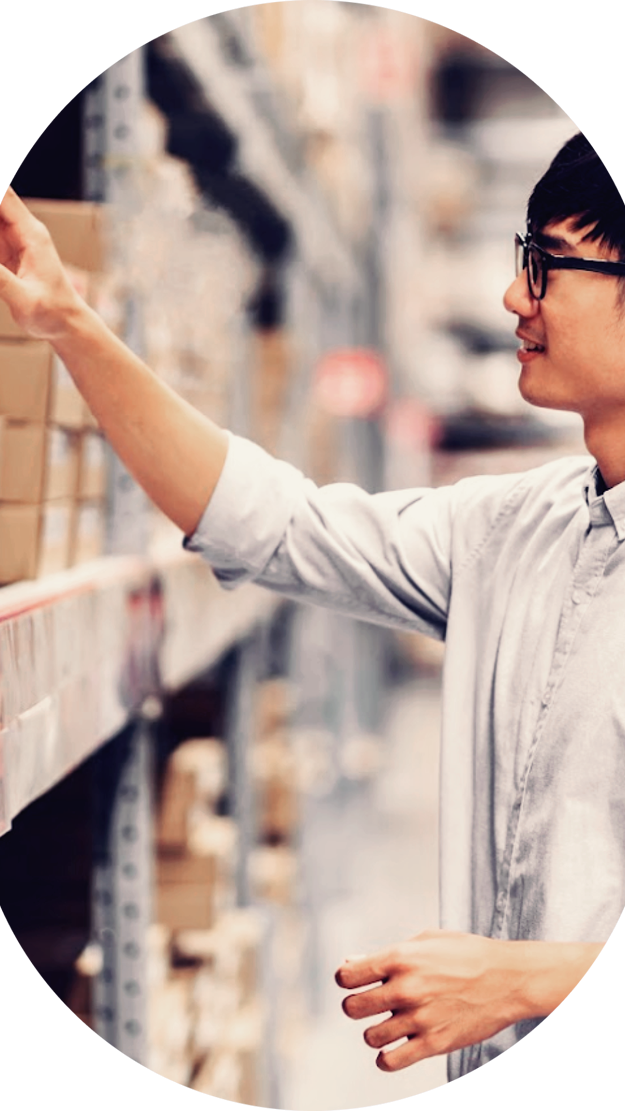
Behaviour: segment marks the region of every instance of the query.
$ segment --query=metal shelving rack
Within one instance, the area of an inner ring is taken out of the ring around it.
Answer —
[[[97,753],[92,901],[92,937],[102,947],[103,966],[95,981],[95,1028],[108,1041],[139,1062],[146,1060],[146,930],[151,918],[153,793],[153,767],[163,701],[231,652],[233,665],[227,720],[233,810],[241,830],[242,855],[238,879],[238,900],[243,905],[249,901],[246,859],[252,841],[251,792],[246,759],[254,684],[258,678],[263,639],[277,604],[271,596],[250,585],[231,595],[221,592],[207,565],[177,547],[146,556],[147,505],[143,494],[111,452],[109,486],[108,554],[101,560],[34,583],[17,584],[0,592],[0,832],[9,831],[13,819],[93,754]],[[311,180],[288,159],[288,146],[262,112],[250,72],[235,73],[222,56],[214,23],[206,20],[173,33],[173,43],[214,106],[237,135],[241,168],[274,199],[293,229],[298,246],[290,277],[317,302],[319,319],[333,343],[358,342],[354,322],[367,317],[367,296],[358,262],[338,233]],[[86,198],[122,207],[128,202],[138,108],[144,92],[143,56],[140,50],[116,64],[86,91],[84,122],[84,177]],[[141,355],[141,308],[129,297],[125,340]],[[300,387],[292,403],[300,412],[309,366],[296,372]],[[279,1095],[273,1082],[270,1103],[279,1106]],[[306,674],[306,661],[298,661],[299,673]]]

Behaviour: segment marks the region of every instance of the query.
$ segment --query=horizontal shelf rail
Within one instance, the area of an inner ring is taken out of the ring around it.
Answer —
[[[15,584],[0,590],[0,832],[6,832],[16,815],[121,730],[136,715],[148,697],[174,691],[216,662],[229,648],[272,613],[277,600],[252,584],[232,594],[222,591],[209,567],[198,557],[174,547],[151,558],[107,557],[35,582]]]

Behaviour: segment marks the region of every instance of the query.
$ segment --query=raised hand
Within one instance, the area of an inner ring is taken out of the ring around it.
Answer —
[[[10,187],[0,205],[0,298],[5,301],[17,323],[34,337],[53,340],[63,334],[72,315],[82,303],[61,262],[46,227],[35,218]]]
[[[223,431],[177,395],[109,330],[103,320],[82,300],[62,264],[48,232],[10,189],[0,205],[0,299],[5,301],[16,321],[32,336],[49,341],[74,380],[110,444],[151,499],[189,536],[194,532],[220,476],[228,449],[228,437]]]

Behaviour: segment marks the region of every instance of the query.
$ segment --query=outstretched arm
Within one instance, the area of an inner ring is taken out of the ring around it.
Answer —
[[[115,451],[156,505],[188,535],[194,531],[218,481],[227,453],[227,435],[169,388],[115,336],[75,292],[46,230],[10,188],[0,206],[0,296],[7,304],[16,321],[33,337],[48,340],[64,363]]]
[[[383,1015],[382,1020],[364,1030],[366,1044],[379,1051],[375,1062],[382,1071],[396,1071],[431,1056],[450,1052],[482,1041],[515,1022],[549,1015],[577,984],[599,954],[602,943],[566,943],[498,940],[452,931],[426,931],[407,942],[375,954],[347,960],[335,974],[338,985],[348,990],[367,988],[345,997],[343,1011],[354,1020]]]

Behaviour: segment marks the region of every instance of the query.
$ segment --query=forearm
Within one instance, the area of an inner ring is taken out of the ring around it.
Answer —
[[[107,328],[97,315],[82,302],[78,302],[66,316],[63,326],[51,341],[115,451],[151,499],[187,535],[194,531],[217,483],[227,452],[227,435],[166,385]]]
[[[505,947],[504,964],[510,968],[511,1003],[516,1013],[515,1021],[530,1018],[544,1017],[552,1012],[566,997],[587,972],[603,947],[602,943],[563,943],[540,941],[503,941],[496,944]]]

